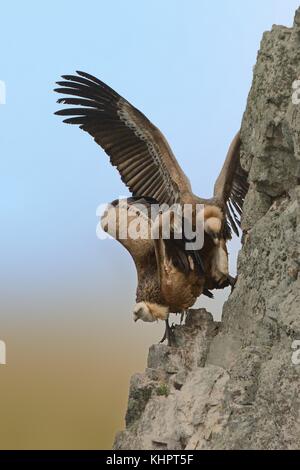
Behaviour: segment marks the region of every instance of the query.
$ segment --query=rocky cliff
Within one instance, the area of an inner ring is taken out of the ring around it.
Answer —
[[[241,129],[242,143],[242,166],[249,174],[250,187],[244,207],[242,248],[238,258],[238,283],[223,308],[222,322],[217,324],[206,310],[190,310],[185,325],[175,328],[177,347],[169,347],[163,344],[154,345],[150,348],[146,373],[134,375],[131,380],[125,430],[116,435],[114,449],[300,449],[300,366],[293,359],[293,341],[300,338],[300,281],[299,276],[300,248],[300,103],[294,81],[300,78],[300,8],[296,13],[293,28],[275,26],[263,36]]]

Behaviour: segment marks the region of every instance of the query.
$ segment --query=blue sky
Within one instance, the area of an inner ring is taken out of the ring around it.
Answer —
[[[52,90],[59,75],[81,69],[100,77],[143,111],[166,135],[177,157],[191,181],[195,192],[202,196],[209,196],[229,143],[240,124],[252,78],[252,70],[263,31],[269,29],[275,23],[291,25],[297,1],[270,0],[241,2],[236,0],[214,2],[189,0],[185,2],[173,0],[157,1],[68,1],[35,2],[2,2],[0,36],[3,49],[0,79],[5,81],[7,89],[7,104],[0,107],[1,132],[1,200],[2,286],[39,289],[51,284],[77,276],[78,269],[86,269],[90,278],[102,276],[99,258],[108,270],[110,257],[116,257],[127,263],[127,255],[109,242],[100,242],[95,238],[96,205],[127,193],[116,172],[110,166],[105,155],[89,136],[75,128],[65,126],[52,114],[57,108]]]

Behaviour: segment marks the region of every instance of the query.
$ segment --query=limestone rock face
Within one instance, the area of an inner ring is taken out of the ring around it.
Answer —
[[[185,325],[174,328],[177,346],[155,345],[150,348],[147,368],[144,374],[136,374],[131,381],[125,431],[117,433],[114,449],[300,449],[300,443],[300,357],[293,350],[295,340],[300,340],[300,97],[293,81],[300,79],[300,8],[296,13],[293,28],[275,26],[263,36],[241,129],[242,143],[242,165],[249,174],[250,187],[244,207],[242,248],[238,258],[238,281],[234,290],[225,304],[221,323],[215,323],[211,315],[203,309],[189,311]]]

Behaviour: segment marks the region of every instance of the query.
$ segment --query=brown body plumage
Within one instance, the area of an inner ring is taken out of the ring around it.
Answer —
[[[132,222],[142,225],[146,223],[148,235],[152,230],[154,221],[150,214],[151,204],[148,200],[141,198],[132,198],[114,201],[104,213],[101,222],[103,229],[121,243],[131,255],[134,261],[137,273],[137,281],[136,302],[138,306],[144,302],[148,307],[152,316],[148,317],[147,321],[152,321],[158,319],[166,319],[169,312],[177,313],[186,310],[194,304],[198,296],[202,293],[205,280],[204,276],[200,273],[192,256],[185,253],[184,249],[179,249],[173,240],[154,240],[150,237],[142,238],[132,239],[129,232],[128,228]],[[119,230],[115,231],[114,227],[119,227],[121,219],[125,220],[125,216],[127,221],[127,230],[126,237],[120,238]],[[180,253],[181,266],[176,265],[175,259]],[[109,226],[108,220],[114,221],[112,231]],[[146,214],[140,210],[141,205],[147,210]],[[159,262],[156,261],[159,255]]]

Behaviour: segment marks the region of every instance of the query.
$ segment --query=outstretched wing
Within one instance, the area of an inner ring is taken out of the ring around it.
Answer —
[[[239,131],[234,138],[230,146],[224,163],[221,171],[216,181],[214,188],[214,196],[226,206],[227,231],[230,238],[231,229],[238,235],[238,227],[240,227],[240,220],[242,213],[244,200],[249,187],[247,179],[247,173],[242,168],[240,162],[240,146],[241,144],[240,137]]]
[[[84,130],[88,132],[109,156],[112,164],[117,167],[122,179],[134,196],[145,196],[155,198],[160,204],[165,203],[170,205],[180,201],[182,193],[191,190],[189,181],[181,169],[166,140],[163,135],[142,113],[103,82],[85,72],[77,72],[78,75],[65,75],[61,77],[65,80],[57,83],[61,87],[54,90],[57,92],[69,96],[59,99],[59,103],[78,106],[61,110],[55,113],[62,116],[72,116],[64,120],[64,123],[77,124]]]

